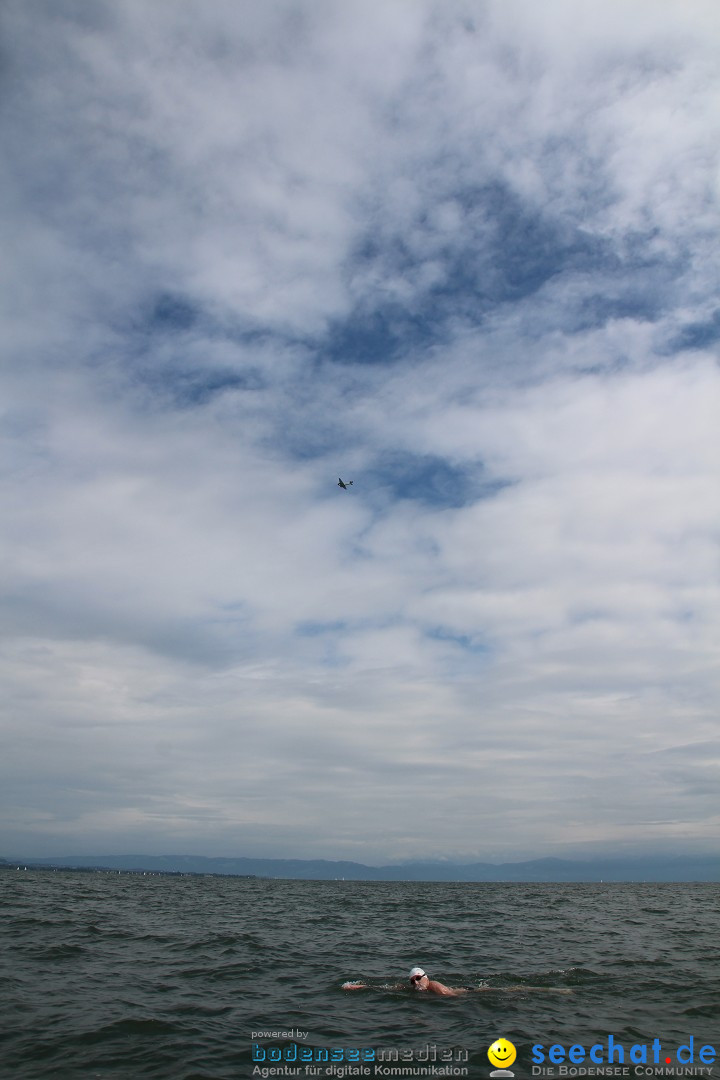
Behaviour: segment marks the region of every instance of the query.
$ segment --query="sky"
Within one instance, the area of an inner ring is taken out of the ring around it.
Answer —
[[[0,854],[34,856],[139,853],[345,859],[374,864],[416,859],[509,861],[536,857],[718,852],[720,770],[719,687],[720,345],[720,10],[714,0],[260,0],[32,0],[6,0],[0,13],[1,375]]]

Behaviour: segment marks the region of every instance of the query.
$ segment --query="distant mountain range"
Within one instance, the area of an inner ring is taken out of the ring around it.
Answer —
[[[0,859],[0,867],[24,866],[42,868],[88,868],[147,871],[161,873],[215,874],[303,880],[442,881],[475,882],[674,882],[689,881],[712,882],[720,881],[720,856],[653,856],[598,858],[587,861],[546,858],[521,862],[497,864],[483,863],[461,864],[442,861],[408,863],[376,867],[345,861],[238,858],[209,858],[201,856],[171,856],[127,855],[123,856],[81,856],[45,859]]]

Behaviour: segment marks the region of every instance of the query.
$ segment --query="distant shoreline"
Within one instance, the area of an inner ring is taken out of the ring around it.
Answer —
[[[20,860],[14,861],[0,860],[0,871],[15,872],[75,873],[142,876],[158,876],[184,878],[191,877],[238,877],[259,880],[263,880],[259,875],[249,874],[220,874],[222,873],[165,870],[147,870],[139,868],[115,868],[99,865],[56,865],[44,862],[35,862],[31,860]]]
[[[75,856],[47,858],[0,858],[0,870],[32,870],[125,873],[145,875],[198,876],[222,876],[261,879],[396,882],[407,881],[482,882],[544,884],[581,883],[705,883],[720,882],[720,856],[696,856],[611,858],[583,861],[550,858],[503,864],[476,863],[422,862],[377,867],[344,861],[235,858],[215,858],[200,856],[163,856],[130,854],[125,856]]]

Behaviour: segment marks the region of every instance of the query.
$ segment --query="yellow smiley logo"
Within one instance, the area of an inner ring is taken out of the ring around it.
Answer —
[[[500,1038],[495,1041],[488,1049],[488,1057],[491,1064],[498,1067],[503,1068],[512,1065],[516,1058],[517,1054],[515,1046],[508,1039]]]

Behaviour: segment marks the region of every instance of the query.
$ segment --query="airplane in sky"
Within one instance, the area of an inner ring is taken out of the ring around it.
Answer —
[[[340,486],[343,490],[347,490],[348,487],[353,484],[353,481],[351,480],[346,483],[340,477],[338,481],[338,486]]]

